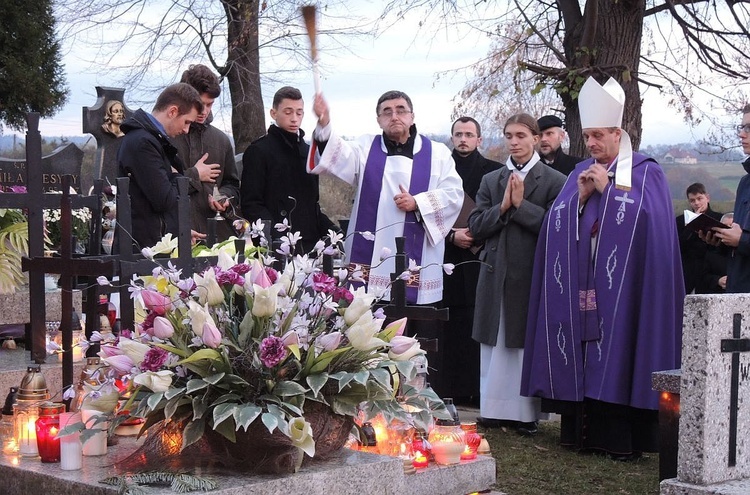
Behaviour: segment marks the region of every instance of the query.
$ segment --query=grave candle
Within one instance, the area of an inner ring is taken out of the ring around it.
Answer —
[[[420,451],[416,451],[415,454],[414,458],[413,463],[414,468],[424,468],[428,467],[428,460],[426,456]]]
[[[81,409],[82,420],[88,430],[101,430],[86,440],[82,447],[82,453],[86,456],[94,456],[105,455],[107,452],[107,431],[109,426],[108,422],[104,420],[105,415],[99,411],[86,409]]]
[[[80,433],[75,433],[60,438],[60,468],[63,470],[77,470],[82,468],[82,446],[80,440]],[[64,413],[60,415],[60,421],[61,429],[64,429],[65,427],[82,421],[80,412],[71,412],[69,413]]]
[[[16,424],[15,428],[16,432],[16,442],[18,446],[19,455],[33,457],[38,455],[38,449],[36,439],[36,427],[35,423],[38,418],[38,406],[19,407],[17,403],[14,407],[14,420]]]
[[[467,445],[463,451],[460,456],[460,460],[472,460],[476,458],[477,457],[477,453],[475,452]]]
[[[39,454],[43,463],[52,463],[60,461],[60,440],[57,436],[60,428],[60,414],[64,412],[65,408],[65,404],[47,402],[39,406],[39,417],[35,423],[35,429],[37,445]]]

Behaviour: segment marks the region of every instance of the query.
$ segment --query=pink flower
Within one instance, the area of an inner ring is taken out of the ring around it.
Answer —
[[[348,304],[353,301],[353,295],[349,290],[344,287],[336,287],[333,292],[333,298],[334,302],[338,302],[340,304],[342,299]]]
[[[160,370],[167,360],[169,356],[169,352],[158,347],[152,347],[146,354],[140,365],[141,370],[146,371],[156,371]]]
[[[313,274],[312,281],[313,289],[317,292],[321,292],[327,294],[332,293],[336,288],[337,282],[335,278],[331,277],[324,273],[320,272]]]
[[[170,298],[156,291],[146,289],[140,292],[142,298],[147,309],[151,310],[159,315],[164,315],[167,311],[172,309],[172,304]]]
[[[116,355],[104,357],[104,361],[116,371],[121,374],[126,374],[130,373],[135,364],[131,358],[124,354]]]
[[[250,265],[246,263],[238,263],[228,269],[240,275],[243,275],[249,271],[250,271]]]
[[[338,348],[342,338],[341,332],[337,331],[322,335],[316,339],[316,345],[323,349],[325,351],[331,351]]]
[[[165,340],[171,337],[174,333],[174,329],[171,323],[167,318],[159,316],[155,318],[152,330],[154,336],[160,339]]]
[[[100,348],[100,357],[106,358],[123,354],[121,350],[117,347],[112,345],[102,345]]]
[[[222,338],[222,334],[213,322],[212,320],[204,322],[203,330],[202,339],[205,345],[211,348],[217,348],[221,342]]]
[[[300,341],[299,336],[295,330],[291,330],[284,334],[281,338],[285,346],[288,347],[292,345],[299,345]]]
[[[251,265],[251,269],[248,275],[250,283],[257,285],[264,289],[270,287],[272,283],[264,267],[260,261],[254,260]]]
[[[269,336],[262,340],[260,347],[260,359],[264,366],[271,368],[277,365],[283,361],[287,354],[287,351],[281,338],[274,336]]]

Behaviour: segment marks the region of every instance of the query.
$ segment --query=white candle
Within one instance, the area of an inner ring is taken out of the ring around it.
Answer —
[[[61,470],[77,470],[82,468],[82,446],[80,442],[80,432],[75,434],[64,436],[60,438],[61,456]],[[68,426],[82,421],[80,413],[69,412],[60,414],[60,428],[62,429]]]
[[[36,428],[35,424],[36,420],[36,416],[29,417],[31,418],[26,419],[21,429],[21,434],[19,440],[19,453],[23,456],[38,456],[38,449],[36,437]]]
[[[83,443],[82,448],[83,455],[88,456],[94,456],[105,455],[107,452],[107,430],[110,423],[103,421],[96,423],[98,417],[104,416],[100,411],[83,409],[81,411],[82,419],[85,424],[87,429],[97,429],[102,431],[90,437]]]

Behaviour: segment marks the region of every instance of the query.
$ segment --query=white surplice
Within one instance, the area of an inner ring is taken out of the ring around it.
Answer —
[[[444,251],[444,240],[459,215],[463,201],[462,181],[456,170],[451,153],[445,145],[432,141],[432,160],[428,191],[414,195],[425,231],[422,254],[419,289],[417,304],[433,303],[442,299],[442,267]],[[413,159],[403,156],[387,156],[376,221],[377,231],[375,237],[368,288],[368,292],[378,295],[384,293],[385,299],[389,299],[388,289],[392,274],[395,270],[393,257],[389,258],[381,263],[380,259],[383,248],[389,248],[395,255],[395,238],[403,235],[406,214],[397,208],[393,199],[400,191],[400,185],[409,190]],[[346,141],[332,131],[330,125],[324,128],[318,127],[314,134],[315,139],[328,141],[321,156],[316,145],[311,146],[311,154],[308,158],[308,172],[315,174],[330,174],[357,187],[345,248],[348,255],[351,251],[352,234],[356,229],[359,200],[367,157],[376,135],[365,135],[354,141]],[[422,150],[422,136],[416,135],[414,143],[414,156]],[[385,143],[381,142],[381,148],[387,153]]]

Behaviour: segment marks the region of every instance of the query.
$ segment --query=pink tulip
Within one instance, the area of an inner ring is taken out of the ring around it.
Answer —
[[[104,359],[105,362],[116,371],[121,374],[129,374],[134,366],[134,363],[132,359],[126,355],[122,354],[122,355],[109,356]]]
[[[284,346],[289,347],[293,345],[299,346],[300,341],[298,333],[293,330],[291,330],[284,334],[281,338],[283,342]]]
[[[222,338],[221,332],[219,330],[212,321],[207,321],[205,324],[204,322],[202,339],[205,345],[211,348],[217,348],[221,342]]]
[[[159,315],[164,315],[167,311],[172,309],[172,304],[170,298],[158,292],[151,290],[142,290],[141,294],[145,307]]]
[[[154,336],[160,339],[165,340],[171,337],[174,333],[174,329],[171,323],[167,318],[159,316],[155,318],[152,330]]]
[[[265,268],[262,263],[258,260],[254,260],[251,264],[251,270],[249,274],[249,279],[250,283],[257,285],[265,289],[269,287],[273,284],[272,283],[266,272]]]
[[[389,332],[396,328],[395,336],[402,336],[404,332],[407,322],[407,318],[402,318],[389,324],[385,329],[385,331]]]
[[[341,332],[338,331],[323,335],[322,335],[316,339],[316,344],[320,346],[324,351],[331,351],[338,348],[342,338]]]
[[[112,356],[123,355],[122,351],[117,347],[112,345],[101,345],[99,355],[103,358],[108,358]]]

